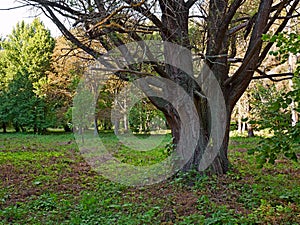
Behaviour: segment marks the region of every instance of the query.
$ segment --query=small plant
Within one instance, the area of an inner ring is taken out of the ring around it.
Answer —
[[[274,135],[272,136],[261,140],[255,148],[251,148],[248,152],[250,154],[256,154],[256,158],[261,168],[266,163],[274,164],[276,159],[283,156],[294,161],[298,161],[297,153],[299,152],[300,134],[300,123],[293,125],[291,119],[292,118],[290,105],[294,100],[299,102],[300,96],[299,88],[298,93],[294,91],[291,91],[287,93],[277,93],[276,96],[271,96],[269,92],[273,92],[275,90],[266,90],[265,92],[267,100],[259,99],[262,101],[257,103],[258,104],[256,108],[263,116],[257,121],[253,121],[251,122],[260,125],[260,129],[267,129]],[[275,89],[275,85],[271,88]],[[260,92],[260,96],[261,96],[263,92]]]

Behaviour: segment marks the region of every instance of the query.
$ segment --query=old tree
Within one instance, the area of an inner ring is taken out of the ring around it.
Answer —
[[[269,77],[273,76],[264,72],[264,61],[273,44],[262,41],[262,35],[268,33],[272,35],[283,31],[290,19],[296,17],[299,0],[258,0],[254,1],[246,0],[137,0],[68,0],[64,1],[56,0],[22,0],[18,2],[41,9],[57,26],[60,30],[74,45],[85,51],[96,59],[103,54],[103,49],[108,51],[115,47],[130,42],[153,38],[173,43],[188,48],[204,60],[216,77],[225,99],[226,108],[224,113],[226,122],[226,129],[225,136],[218,154],[209,167],[210,171],[219,174],[227,173],[229,165],[227,154],[231,113],[236,103],[245,91],[254,76]],[[185,89],[188,94],[192,97],[198,112],[201,130],[197,146],[192,157],[182,169],[186,171],[198,167],[205,147],[208,143],[210,130],[208,103],[201,96],[201,90],[188,76],[185,72],[166,64],[153,62],[149,59],[152,72],[164,78],[172,80]],[[163,112],[171,128],[175,144],[179,142],[180,120],[178,113],[171,105],[156,98],[151,98],[152,103]],[[175,59],[178,61],[193,62],[192,53],[188,59],[186,54]],[[129,80],[133,78],[120,71],[115,73],[120,79]],[[166,61],[174,54],[171,48],[165,48],[164,53]],[[66,25],[66,19],[71,22],[73,28],[82,31],[75,34]],[[135,66],[126,69],[143,68]],[[141,74],[136,72],[135,77]],[[254,74],[259,71],[258,75]]]

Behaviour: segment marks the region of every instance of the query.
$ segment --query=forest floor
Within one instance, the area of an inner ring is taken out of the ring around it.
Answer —
[[[200,176],[194,173],[180,174],[160,183],[141,187],[129,187],[110,181],[94,171],[86,162],[80,153],[74,139],[73,134],[53,134],[41,136],[29,134],[12,134],[0,134],[0,224],[132,224],[300,224],[300,164],[289,161],[283,158],[276,161],[275,165],[267,165],[263,168],[258,168],[254,155],[248,155],[247,150],[255,146],[260,138],[231,137],[229,153],[229,157],[231,164],[230,170],[226,175],[218,176]],[[119,143],[118,139],[111,133],[104,133],[100,135],[106,148],[111,149],[120,161],[137,165],[149,165],[160,161],[168,156],[168,144],[171,136],[154,137],[154,142],[161,140],[161,144],[153,151],[135,152]],[[147,142],[146,137],[140,136]]]

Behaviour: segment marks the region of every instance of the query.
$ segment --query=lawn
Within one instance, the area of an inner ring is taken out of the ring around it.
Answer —
[[[109,181],[98,174],[86,163],[79,152],[72,134],[53,134],[41,136],[29,134],[0,134],[0,224],[139,224],[300,224],[300,164],[283,159],[277,160],[275,165],[267,165],[262,169],[258,168],[254,156],[247,154],[247,150],[257,144],[259,138],[231,137],[229,155],[231,165],[230,171],[224,176],[199,176],[194,173],[180,174],[161,183],[142,187],[129,187]],[[105,146],[113,151],[115,156],[124,162],[140,165],[156,163],[170,154],[167,147],[171,136],[162,137],[162,143],[156,149],[149,152],[133,152],[119,143],[118,139],[111,133],[101,133],[101,137]]]

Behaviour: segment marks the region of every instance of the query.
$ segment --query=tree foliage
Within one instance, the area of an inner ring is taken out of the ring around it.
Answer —
[[[1,60],[3,65],[1,73],[1,95],[6,96],[2,100],[3,102],[0,107],[2,123],[12,123],[18,132],[20,128],[24,131],[27,129],[34,129],[35,132],[41,132],[50,125],[51,121],[47,115],[52,112],[46,103],[46,97],[42,90],[43,85],[47,82],[47,73],[50,69],[51,56],[54,46],[54,40],[51,36],[50,33],[37,18],[30,24],[25,24],[24,21],[17,24],[9,37],[0,43],[3,50]]]
[[[88,56],[80,51],[73,51],[73,47],[71,43],[63,37],[57,37],[51,60],[51,70],[48,74],[48,80],[47,84],[43,88],[43,92],[47,95],[47,99],[48,103],[53,105],[53,109],[56,115],[57,126],[63,126],[67,132],[70,130],[71,118],[71,114],[70,112],[72,105],[73,98],[79,81],[87,66]]]
[[[256,95],[257,100],[254,108],[255,114],[259,116],[259,119],[251,122],[257,124],[259,129],[266,129],[269,133],[270,137],[261,140],[257,146],[249,151],[250,154],[257,152],[256,157],[261,167],[267,162],[274,164],[276,159],[282,156],[297,161],[297,153],[299,152],[300,136],[299,122],[294,126],[292,122],[291,104],[294,100],[297,106],[296,110],[299,112],[299,89],[287,92],[277,90],[274,84],[267,88],[261,85],[259,87],[259,91]]]
[[[300,150],[300,126],[299,122],[293,121],[292,113],[294,110],[299,117],[300,109],[300,79],[299,74],[300,66],[299,61],[296,65],[295,74],[293,80],[292,90],[278,92],[273,84],[267,88],[260,86],[260,90],[255,94],[259,101],[255,106],[255,110],[261,115],[259,121],[253,122],[260,125],[260,128],[267,128],[272,134],[272,136],[261,141],[257,147],[250,150],[249,153],[253,154],[257,151],[257,159],[261,166],[267,162],[274,164],[276,159],[281,156],[297,161],[298,159],[297,154]],[[280,57],[282,62],[283,63],[287,62],[292,55],[297,56],[300,52],[300,35],[293,33],[288,34],[286,33],[281,33],[274,36],[265,35],[263,38],[276,43],[277,50],[270,52],[270,54]]]

